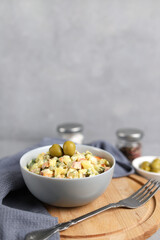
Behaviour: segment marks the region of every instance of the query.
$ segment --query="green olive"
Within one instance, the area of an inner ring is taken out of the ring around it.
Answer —
[[[71,141],[66,141],[65,143],[64,141],[63,147],[63,151],[65,155],[73,156],[75,152],[76,147],[74,143]]]
[[[156,172],[160,172],[160,159],[156,159],[152,161],[154,162],[151,163],[151,171]]]
[[[151,170],[150,163],[147,161],[145,161],[141,163],[140,168],[144,170],[149,171]]]
[[[152,172],[160,173],[160,169],[151,169]]]
[[[63,151],[62,147],[58,144],[54,144],[50,147],[49,152],[49,154],[53,157],[61,157],[63,155]]]
[[[160,165],[160,159],[158,158],[157,158],[153,160],[152,163],[156,163]]]

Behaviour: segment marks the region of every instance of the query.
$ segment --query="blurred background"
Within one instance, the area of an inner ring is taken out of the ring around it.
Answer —
[[[84,125],[84,142],[88,143],[94,140],[104,140],[113,144],[117,143],[115,133],[118,128],[127,127],[135,127],[144,131],[145,135],[143,139],[143,154],[156,155],[160,154],[160,137],[159,130],[160,116],[159,112],[160,106],[160,33],[159,29],[160,15],[160,1],[144,0],[127,1],[109,0],[51,0],[45,1],[37,0],[27,1],[17,0],[13,1],[1,0],[0,5],[0,157],[9,155],[40,141],[45,137],[57,137],[57,125],[66,122],[77,122]]]

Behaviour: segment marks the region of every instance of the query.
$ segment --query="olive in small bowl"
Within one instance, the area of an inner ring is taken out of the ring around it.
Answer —
[[[150,166],[151,170],[149,171],[156,172],[160,172],[160,158],[157,158],[153,160],[150,164]]]
[[[142,156],[137,158],[132,161],[132,164],[135,169],[137,173],[144,177],[148,179],[153,179],[160,180],[160,167],[159,169],[160,163],[160,157],[154,156]]]

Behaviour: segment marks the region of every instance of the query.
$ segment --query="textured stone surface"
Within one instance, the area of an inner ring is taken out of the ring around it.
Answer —
[[[160,83],[160,72],[159,68],[160,52],[160,37],[159,26],[160,16],[159,12],[160,2],[148,0],[135,1],[101,0],[89,0],[83,1],[79,0],[25,1],[18,0],[13,1],[3,0],[0,4],[0,109],[0,139],[4,147],[4,142],[11,141],[24,142],[24,146],[37,141],[46,136],[51,137],[57,136],[56,127],[59,123],[68,122],[81,122],[84,126],[85,142],[101,139],[115,143],[115,131],[121,127],[137,127],[145,131],[144,146],[146,154],[158,154],[160,139],[159,129],[160,117],[159,111],[160,107],[159,95]],[[13,152],[15,147],[20,145],[13,145]]]

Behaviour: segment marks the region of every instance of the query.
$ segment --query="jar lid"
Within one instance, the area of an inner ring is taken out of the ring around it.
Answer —
[[[83,127],[82,124],[74,123],[66,123],[62,124],[58,126],[57,127],[57,131],[60,133],[76,133],[81,132],[83,131]]]
[[[143,136],[144,135],[143,131],[142,131],[138,129],[129,128],[126,128],[122,129],[117,130],[117,132],[116,133],[118,138],[121,139],[129,141],[135,141],[140,140]]]

